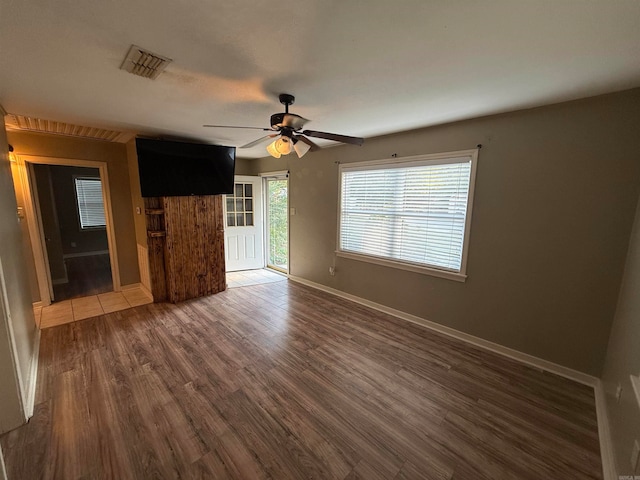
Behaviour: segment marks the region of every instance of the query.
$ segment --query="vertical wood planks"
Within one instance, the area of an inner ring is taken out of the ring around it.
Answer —
[[[149,270],[151,286],[151,292],[155,302],[167,301],[167,292],[165,268],[165,241],[164,237],[151,236],[150,232],[165,232],[165,220],[163,214],[154,213],[150,214],[149,211],[156,211],[163,208],[162,199],[158,197],[152,197],[148,198],[144,198],[145,210],[145,214],[148,236],[147,240],[148,244]]]
[[[147,227],[149,231],[165,231],[167,236],[149,238],[149,246],[150,265],[154,298],[157,301],[168,300],[174,303],[219,292],[226,289],[226,282],[224,256],[224,237],[222,195],[214,196],[168,197],[145,199],[146,209],[156,209],[154,214],[147,214]],[[157,214],[158,209],[162,209],[163,214]]]

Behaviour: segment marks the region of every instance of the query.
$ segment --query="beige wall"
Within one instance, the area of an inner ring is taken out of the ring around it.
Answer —
[[[236,158],[235,171],[235,175],[254,175],[253,167],[255,162],[250,159]],[[237,149],[236,154],[241,156],[241,151]]]
[[[254,161],[252,173],[290,169],[290,205],[298,211],[291,219],[291,274],[377,302],[544,359],[594,375],[601,373],[609,331],[615,308],[636,203],[640,189],[640,88],[622,93],[466,121],[366,140],[364,147],[342,146],[313,152],[299,160],[294,154],[279,159],[267,158]],[[479,157],[466,284],[343,258],[335,258],[337,218],[338,162],[352,162],[474,148],[478,144],[483,144]],[[329,276],[328,268],[336,260],[336,277]]]
[[[37,281],[35,265],[31,247],[28,227],[26,217],[20,220],[21,237],[23,245],[23,251],[30,290],[30,297],[33,303],[40,300],[40,295]],[[17,205],[24,207],[25,203],[24,196],[20,180],[20,173],[17,163],[11,163],[11,171],[13,179]]]
[[[18,220],[16,199],[11,172],[3,117],[0,126],[0,286],[4,286],[4,290],[0,288],[0,434],[20,425],[26,420],[26,411],[27,395],[33,389],[31,376],[32,364],[37,357],[38,341],[39,336],[33,313],[24,259],[20,225]]]
[[[630,374],[640,376],[640,211],[640,203],[637,210],[615,317],[611,331],[602,379],[607,399],[607,404],[617,464],[617,475],[631,475],[640,471],[632,472],[630,464],[631,453],[634,440],[640,441],[640,407],[630,381]],[[615,399],[615,394],[618,383],[623,389],[619,404]]]
[[[138,266],[134,224],[126,146],[122,144],[100,141],[77,139],[69,137],[21,132],[8,132],[9,142],[14,146],[16,154],[60,158],[89,160],[106,162],[109,176],[109,185],[121,284],[126,285],[140,282]]]

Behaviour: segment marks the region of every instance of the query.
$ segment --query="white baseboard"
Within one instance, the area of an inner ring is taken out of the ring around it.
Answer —
[[[77,253],[63,254],[63,259],[72,258],[91,256],[104,255],[109,254],[109,250],[100,250],[100,251],[78,252]]]
[[[25,410],[25,415],[27,419],[32,417],[34,410],[37,381],[39,358],[39,351],[41,334],[41,330],[38,328],[34,339],[33,350],[34,353],[32,357],[31,362],[26,393],[26,397],[24,406]]]
[[[507,357],[535,368],[555,374],[593,388],[595,400],[601,455],[604,476],[604,480],[617,480],[614,453],[606,405],[606,400],[600,379],[584,373],[501,345],[407,313],[371,301],[300,277],[289,275],[289,279],[293,281],[337,296],[422,326],[473,345]]]
[[[149,260],[148,251],[147,247],[139,244],[137,244],[138,262],[140,278],[140,283],[149,291],[152,289],[151,284],[149,264]]]
[[[491,351],[541,370],[549,372],[594,388],[598,381],[596,377],[504,346],[460,331],[384,305],[320,284],[290,274],[290,280],[327,292],[354,302],[422,326],[473,345]]]
[[[153,298],[153,295],[145,285],[141,283],[133,283],[135,284],[122,285],[120,289],[121,291],[126,290],[138,289],[142,290],[145,294],[152,298]]]
[[[68,278],[65,274],[65,277],[60,278],[56,279],[52,279],[52,284],[54,285],[58,285],[70,283],[69,282]]]
[[[147,286],[142,283],[140,283],[140,289],[151,298],[153,298],[153,296],[151,292],[147,287]]]
[[[602,383],[599,379],[594,387],[599,438],[602,463],[603,469],[603,480],[618,480],[618,476],[616,470],[613,444],[611,438],[610,424],[608,414],[606,402],[606,397]]]

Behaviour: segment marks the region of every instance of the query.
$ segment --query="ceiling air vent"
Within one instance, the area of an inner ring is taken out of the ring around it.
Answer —
[[[160,74],[172,60],[168,58],[155,54],[135,45],[132,45],[120,68],[128,72],[145,78],[156,79]]]

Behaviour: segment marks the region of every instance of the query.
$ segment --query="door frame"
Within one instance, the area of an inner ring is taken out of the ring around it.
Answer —
[[[29,164],[40,164],[64,166],[98,168],[102,185],[102,193],[104,205],[106,229],[112,276],[113,291],[121,291],[120,276],[110,193],[107,162],[26,155],[15,155],[20,181],[23,191],[27,223],[34,260],[38,285],[42,306],[49,306],[52,300],[49,292],[52,287],[46,249],[42,239],[44,234],[41,228],[40,220],[37,214],[39,207],[35,202],[37,191],[30,174]]]
[[[258,174],[262,177],[263,187],[263,216],[264,248],[265,254],[264,259],[265,267],[270,268],[289,277],[291,268],[290,261],[290,238],[291,234],[290,193],[290,175],[287,169],[282,171],[266,172]],[[270,248],[269,229],[268,204],[268,191],[267,182],[271,179],[287,179],[287,267],[286,271],[269,265],[269,252]]]

